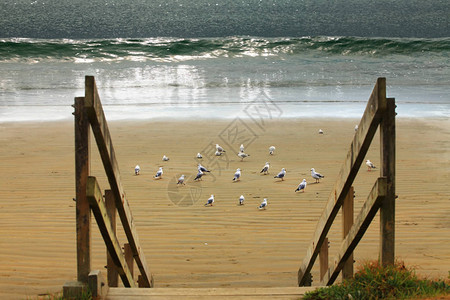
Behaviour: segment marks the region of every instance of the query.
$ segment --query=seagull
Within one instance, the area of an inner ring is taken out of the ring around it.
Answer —
[[[355,125],[355,126],[354,130],[357,131],[358,129],[358,125]]]
[[[263,168],[260,172],[261,173],[268,174],[269,172],[270,165],[269,162],[266,162]]]
[[[199,180],[200,180],[204,173],[199,169],[197,174],[195,178],[194,177],[194,181]]]
[[[223,153],[224,152],[216,151],[215,154],[217,156],[221,156]]]
[[[239,205],[244,205],[244,201],[245,199],[243,195],[241,195],[239,199]]]
[[[204,205],[206,206],[210,205],[208,206],[213,206],[214,200],[214,196],[213,193],[209,199],[208,199],[206,204]]]
[[[303,180],[299,185],[297,189],[296,188],[295,192],[302,190],[304,191],[302,192],[304,192],[307,185],[306,179],[303,179]]]
[[[284,177],[286,174],[285,168],[281,168],[283,169],[275,176],[273,177],[276,178],[281,178],[283,182],[284,178]]]
[[[240,152],[244,152],[244,146],[242,143],[240,147]]]
[[[369,160],[368,161],[367,159],[366,164],[368,168],[368,171],[371,171],[371,169],[375,169],[376,168],[374,164]]]
[[[202,155],[199,153],[198,152],[196,157],[200,159],[202,158]]]
[[[185,179],[185,175],[181,175],[181,176],[178,180],[177,185],[180,184],[181,184],[185,185],[184,181]]]
[[[269,149],[269,154],[272,155],[273,155],[276,148],[274,146],[270,146]]]
[[[238,181],[240,180],[241,172],[240,168],[238,168],[235,173],[234,176],[233,181]]]
[[[267,202],[267,198],[264,198],[264,199],[258,208],[258,209],[262,210],[260,209],[264,209],[265,210],[268,204]]]
[[[211,172],[208,170],[199,163],[198,166],[198,170],[204,172],[209,172],[207,173]]]
[[[158,179],[162,178],[163,173],[163,169],[161,166],[154,177],[156,179]]]
[[[216,151],[221,152],[227,152],[218,144],[216,144]]]
[[[165,154],[162,159],[164,161],[168,161],[169,159]]]
[[[140,167],[141,166],[137,165],[135,167],[135,175],[139,175],[140,171]]]
[[[243,152],[239,152],[237,155],[241,158],[241,161],[243,161],[243,159],[249,156],[250,156],[250,155]]]
[[[322,129],[319,129],[319,134],[323,134],[324,133]]]
[[[325,177],[321,174],[316,172],[314,168],[312,168],[311,171],[311,175],[316,181],[316,183],[319,183],[319,181],[322,177],[323,178]]]

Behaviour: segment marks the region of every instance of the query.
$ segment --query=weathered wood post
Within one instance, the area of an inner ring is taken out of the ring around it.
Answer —
[[[343,239],[346,238],[354,222],[354,190],[353,185],[349,191],[346,198],[344,198],[342,209],[342,219],[343,235]],[[342,270],[342,279],[348,279],[353,277],[353,251],[345,263]]]
[[[395,260],[395,177],[396,151],[395,142],[396,138],[395,121],[395,98],[387,98],[387,109],[382,119],[380,126],[380,142],[381,146],[380,152],[381,156],[380,160],[382,165],[380,171],[382,176],[387,178],[387,195],[380,208],[380,260],[383,266],[384,265],[394,264]]]
[[[320,276],[320,281],[323,281],[326,274],[328,274],[329,268],[329,258],[328,249],[329,247],[328,238],[325,238],[323,243],[320,249],[319,256]]]
[[[77,248],[77,281],[87,284],[91,266],[91,213],[89,203],[86,196],[87,179],[90,172],[90,162],[89,158],[90,154],[90,127],[88,119],[84,106],[85,97],[76,97],[74,106],[75,110],[74,114],[75,118],[75,160],[76,212],[76,226]]]
[[[113,229],[115,235],[116,233],[116,207],[115,202],[114,195],[111,190],[105,190],[105,202],[109,217],[110,217]],[[109,287],[118,287],[118,273],[117,268],[108,250],[107,250],[107,279]]]

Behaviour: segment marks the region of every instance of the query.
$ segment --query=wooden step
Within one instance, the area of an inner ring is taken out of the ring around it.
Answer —
[[[249,287],[245,288],[110,288],[106,298],[108,300],[158,299],[231,299],[301,299],[306,292],[315,290],[319,287],[280,287],[252,288]]]

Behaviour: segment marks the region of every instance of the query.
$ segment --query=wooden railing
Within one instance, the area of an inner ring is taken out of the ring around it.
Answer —
[[[345,160],[324,210],[319,219],[314,235],[298,273],[298,286],[312,285],[311,270],[318,255],[320,256],[320,277],[321,285],[331,285],[342,270],[344,279],[353,276],[353,251],[363,236],[378,210],[380,210],[380,252],[379,259],[383,265],[394,264],[395,220],[395,98],[386,98],[386,78],[378,78]],[[355,222],[353,224],[353,182],[369,149],[378,127],[380,128],[380,149],[381,173],[374,185]],[[327,235],[341,207],[343,208],[343,240],[333,265],[329,268],[328,261],[328,242]]]
[[[85,76],[85,97],[75,97],[75,157],[76,179],[76,225],[77,247],[77,284],[65,286],[64,293],[71,294],[78,293],[80,289],[76,286],[86,286],[98,272],[91,273],[91,210],[96,220],[107,249],[107,257],[108,286],[117,286],[119,275],[125,287],[153,287],[153,277],[148,269],[144,254],[139,242],[138,236],[129,205],[122,187],[120,179],[120,174],[110,134],[93,76]],[[110,187],[103,195],[95,177],[90,176],[90,127],[92,130]],[[123,245],[124,252],[116,236],[116,211],[121,221],[128,243]],[[136,283],[133,277],[133,258],[138,266],[140,274]],[[101,280],[95,277],[95,283]]]

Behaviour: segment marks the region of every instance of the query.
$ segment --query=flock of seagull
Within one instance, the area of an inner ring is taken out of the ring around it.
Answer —
[[[198,171],[194,181],[202,180],[202,176],[210,171],[199,163],[197,169]],[[311,176],[315,181],[315,183],[319,183],[321,179],[325,176],[317,172],[316,172],[314,168],[311,168]],[[305,191],[307,184],[306,179],[303,179],[294,192]],[[240,151],[237,155],[243,162],[243,159],[251,155],[244,153],[244,145],[241,143]],[[232,180],[234,182],[240,181],[241,175],[241,169],[238,167]],[[216,150],[215,155],[218,156],[223,155],[226,151],[218,144],[216,144]],[[280,172],[273,177],[283,180],[286,175],[286,171],[283,167]],[[161,179],[163,174],[163,167],[160,166],[153,179]],[[260,173],[269,174],[270,163],[266,162]],[[268,205],[267,198],[265,198],[258,207],[258,209],[266,209]],[[366,160],[366,165],[369,171],[376,168],[374,164],[370,160]],[[177,185],[185,185],[185,175],[183,174],[178,178]],[[214,195],[211,195],[205,204],[205,206],[213,206],[214,200]],[[274,155],[276,148],[273,146],[269,146],[269,154]],[[239,199],[239,205],[244,205],[245,198],[242,194]],[[140,166],[136,164],[135,171],[135,175],[140,175]],[[162,159],[164,161],[168,161],[169,159],[165,154]],[[197,158],[201,159],[202,157],[201,153],[197,153]],[[323,134],[323,130],[319,130],[319,134]]]

